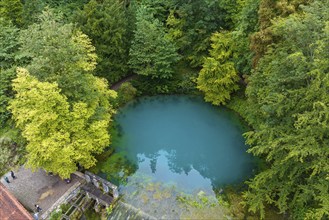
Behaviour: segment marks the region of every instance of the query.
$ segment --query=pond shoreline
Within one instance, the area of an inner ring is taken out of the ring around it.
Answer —
[[[212,106],[211,104],[204,102],[201,96],[193,95],[162,95],[160,96],[147,96],[139,97],[139,99],[133,101],[128,103],[123,107],[118,109],[117,114],[114,118],[115,123],[121,124],[115,129],[121,129],[121,131],[116,132],[119,137],[119,139],[122,138],[129,140],[129,138],[125,136],[128,134],[133,134],[140,131],[142,128],[147,130],[147,136],[150,137],[156,136],[157,137],[156,142],[162,143],[162,145],[168,141],[169,147],[176,142],[169,141],[173,138],[170,136],[179,133],[185,130],[188,131],[190,128],[195,129],[200,126],[202,131],[197,132],[200,137],[195,141],[202,140],[206,141],[211,137],[206,135],[211,131],[223,129],[219,127],[216,128],[214,127],[208,131],[204,128],[202,126],[219,126],[216,123],[217,117],[225,117],[229,116],[227,119],[223,118],[219,120],[224,120],[223,122],[227,123],[235,118],[236,124],[240,120],[237,114],[228,108]],[[163,198],[166,200],[169,199],[173,204],[177,202],[177,198],[184,198],[185,196],[172,192],[177,196],[172,197],[167,189],[163,187],[163,193],[158,185],[160,191],[153,191],[155,186],[166,180],[160,180],[167,175],[162,174],[152,177],[153,172],[148,173],[150,171],[147,171],[147,175],[152,175],[146,178],[147,179],[151,178],[151,182],[150,182],[145,185],[151,184],[148,189],[136,189],[139,193],[133,191],[125,184],[124,184],[122,193],[125,195],[134,195],[134,197],[128,199],[132,204],[136,206],[136,202],[139,203],[135,199],[137,198],[144,203],[143,208],[146,208],[146,204],[150,202],[153,204],[155,202],[148,201],[150,200],[145,198],[152,198],[156,200]],[[165,158],[171,154],[171,153],[168,154],[166,153],[162,156],[159,157],[159,155],[163,154],[158,152],[156,158],[152,159],[147,158],[148,156],[144,158],[144,156],[138,160],[144,160],[147,164],[140,164],[136,167],[139,169],[144,166],[142,173],[143,172],[149,169],[154,169],[158,172],[159,168],[161,170],[168,163]],[[217,197],[224,202],[226,191],[226,186],[231,186],[233,184],[226,184],[218,187],[216,191],[214,186],[209,187],[214,194],[205,193],[205,197],[201,197],[202,200],[197,196],[195,201],[189,203],[189,205],[194,204],[198,207],[202,206],[202,201],[209,200],[211,197],[215,198]],[[131,125],[139,125],[131,130],[127,130],[126,131],[127,127],[122,125],[122,120],[128,119],[127,117],[133,119],[143,117],[140,121],[133,121]],[[198,171],[193,175],[200,175],[200,172],[206,172],[201,168],[197,163],[192,167],[192,170],[187,172],[191,175],[193,174],[190,172],[196,168]],[[187,123],[188,127],[183,129],[178,129],[175,127],[170,128],[167,126],[173,125],[178,126],[180,120],[184,120],[180,123]],[[159,136],[151,133],[155,130],[159,130],[160,129],[165,129],[166,132],[161,135]],[[190,114],[179,119],[174,116],[176,114],[175,111],[181,112],[179,114],[183,113],[183,115]],[[167,135],[166,131],[167,132],[174,130],[174,133],[169,134],[168,139],[166,138],[161,141],[159,141],[163,135]],[[132,157],[128,155],[126,157],[122,150],[116,150],[113,155],[119,155],[123,153],[126,158]],[[129,112],[131,108],[140,115],[133,116],[129,116]],[[155,112],[143,113],[147,105],[153,106],[151,107],[147,107],[151,110],[155,110]],[[165,100],[170,100],[171,104],[169,106],[173,105],[173,109],[171,109],[167,106],[161,106],[168,101]],[[102,166],[110,166],[111,163],[112,168],[115,163],[113,162],[107,162],[109,163],[104,162]],[[184,182],[185,186],[187,182],[193,183],[192,185],[198,186],[198,182],[185,180]],[[199,195],[203,195],[203,190],[200,188],[193,191],[197,194],[202,193]],[[146,144],[138,144],[138,141],[145,139],[143,138],[132,142],[137,146],[142,146]],[[152,164],[152,160],[157,161],[154,165],[154,168],[152,168],[153,165],[148,169],[148,163]],[[133,183],[131,177],[128,175],[126,180],[131,184]],[[195,155],[196,159],[202,155],[201,151],[197,153]],[[99,169],[106,175],[107,168],[103,168]],[[112,144],[117,148],[121,144],[116,142]],[[177,211],[172,211],[177,214],[182,215],[181,211],[175,210]],[[199,148],[190,148],[190,153],[194,151]],[[152,210],[157,210],[157,208],[148,209],[148,212],[152,212]],[[158,121],[156,125],[152,125],[152,121]],[[193,113],[188,113],[188,111],[192,111],[193,109],[197,112]],[[228,127],[239,126],[234,123]],[[240,134],[239,140],[241,140],[244,144],[244,141]],[[190,197],[193,201],[193,192],[190,196],[186,197],[186,198]],[[184,139],[184,137],[183,132],[179,137]],[[182,145],[190,146],[191,143],[186,143]],[[168,123],[168,120],[173,120],[173,123]],[[216,172],[215,169],[211,175],[215,175]],[[227,128],[222,132],[226,133],[228,131]],[[179,177],[176,174],[172,177],[177,178]],[[212,177],[212,181],[216,181],[216,178]],[[217,171],[217,167],[221,167],[224,165],[215,166]],[[212,155],[220,155],[218,152]],[[215,160],[221,160],[217,156]],[[211,179],[207,180],[210,176],[209,176],[204,180],[208,181]],[[139,179],[135,184],[139,185]],[[124,159],[118,160],[123,163]],[[196,135],[190,135],[187,137],[192,137]],[[167,118],[163,121],[161,121],[162,118]],[[241,181],[239,185],[244,185]],[[142,104],[145,102],[150,103],[148,104]],[[234,128],[236,129],[241,130],[241,126],[240,128]],[[223,181],[221,176],[219,180]],[[216,131],[215,138],[218,134]],[[160,216],[159,212],[157,217],[161,217]],[[111,175],[107,177],[113,176],[113,174],[109,174]],[[153,215],[157,213],[149,213]],[[233,135],[238,135],[239,132]],[[154,146],[149,149],[154,149]],[[203,150],[204,153],[208,150]],[[204,119],[201,117],[208,117]],[[149,118],[151,121],[147,122]],[[150,195],[146,196],[148,192]],[[201,203],[197,202],[199,199]],[[165,112],[164,109],[168,109]],[[141,136],[145,136],[142,133]],[[137,171],[131,171],[134,173]],[[184,200],[179,199],[183,202]],[[144,125],[141,127],[142,123]],[[208,158],[209,161],[209,156],[207,156]],[[144,105],[144,107],[140,107]],[[167,152],[171,152],[170,150]],[[238,161],[242,159],[236,160]],[[187,176],[183,178],[187,178]],[[152,126],[149,128],[147,127]],[[187,107],[184,106],[187,105]],[[190,138],[186,139],[187,140]],[[149,154],[144,154],[147,155]],[[189,161],[191,160],[186,160]],[[210,171],[205,171],[208,172]],[[224,193],[223,191],[224,188]],[[125,192],[126,189],[126,194]],[[137,206],[138,208],[138,203]]]

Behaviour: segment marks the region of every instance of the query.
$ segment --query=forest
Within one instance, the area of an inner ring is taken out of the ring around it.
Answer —
[[[247,187],[243,194],[243,204],[249,212],[258,214],[261,219],[265,219],[267,207],[271,207],[292,219],[329,219],[329,9],[329,1],[325,0],[7,0],[0,0],[0,175],[21,163],[34,169],[41,168],[65,178],[78,169],[78,164],[87,170],[96,164],[96,156],[111,144],[112,119],[118,108],[138,96],[165,94],[202,94],[205,101],[217,106],[226,106],[239,114],[250,127],[244,136],[249,148],[247,152],[262,159],[262,164],[257,174],[246,182]],[[126,82],[115,92],[112,88],[117,82],[128,78],[132,80]]]

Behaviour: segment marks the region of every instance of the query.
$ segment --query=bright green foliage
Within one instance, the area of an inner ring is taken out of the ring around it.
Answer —
[[[96,70],[96,74],[109,80],[109,82],[114,82],[122,78],[127,72],[128,50],[129,52],[128,44],[127,27],[128,23],[126,10],[123,4],[120,0],[108,0],[100,1],[92,0],[87,4],[85,5],[83,10],[78,13],[76,20],[84,33],[86,33],[92,40],[96,48],[96,51],[99,57],[99,61]]]
[[[136,29],[134,33],[134,39],[131,46],[130,51],[130,59],[129,63],[132,69],[138,74],[152,77],[153,78],[171,78],[174,71],[173,66],[179,59],[176,49],[172,40],[167,37],[163,26],[158,19],[154,18],[152,14],[149,9],[144,6],[139,6],[136,17]]]
[[[207,57],[199,74],[197,81],[197,88],[205,93],[205,100],[215,105],[225,104],[230,98],[231,93],[237,90],[238,88],[237,82],[239,81],[239,77],[235,69],[234,64],[231,60],[233,56],[232,48],[229,47],[232,45],[230,33],[215,33],[212,37],[212,48],[210,52],[211,57]]]
[[[2,18],[8,21],[11,21],[14,25],[19,26],[22,24],[22,14],[23,6],[20,0],[1,0],[0,3],[0,18]]]
[[[31,167],[41,167],[65,177],[76,170],[76,162],[85,167],[91,167],[95,162],[93,154],[101,152],[103,148],[109,144],[109,138],[107,131],[111,115],[113,111],[109,101],[116,97],[116,93],[108,89],[107,83],[91,74],[96,66],[96,55],[90,39],[80,31],[74,29],[72,24],[62,24],[60,15],[54,13],[53,10],[48,9],[41,14],[39,22],[28,27],[28,29],[20,32],[21,54],[30,58],[30,62],[27,66],[32,76],[22,76],[15,80],[15,89],[18,94],[10,106],[16,122],[17,126],[23,130],[23,135],[27,140],[28,161]],[[26,92],[26,88],[32,88],[31,93]],[[21,99],[20,92],[27,97]]]
[[[110,142],[110,138],[106,128],[108,128],[111,114],[111,107],[106,99],[116,95],[107,88],[107,84],[100,79],[96,78],[94,82],[98,90],[100,90],[105,100],[99,101],[98,105],[103,105],[103,114],[97,114],[97,106],[90,106],[83,102],[74,102],[71,108],[65,96],[61,94],[61,91],[56,83],[40,82],[34,77],[29,75],[27,69],[17,69],[17,77],[13,82],[13,87],[16,93],[15,99],[10,102],[10,109],[18,127],[22,129],[22,134],[28,142],[26,149],[28,153],[28,165],[33,168],[40,168],[57,173],[63,178],[67,178],[73,172],[77,170],[77,163],[87,168],[93,166],[96,161],[93,154],[99,154]]]
[[[253,147],[249,151],[255,155],[265,158],[268,167],[248,183],[250,188],[244,195],[250,211],[259,211],[264,219],[264,208],[268,203],[276,206],[282,213],[290,211],[293,219],[325,219],[329,217],[329,183],[327,178],[329,170],[329,135],[329,79],[328,75],[329,71],[328,53],[329,43],[329,2],[324,0],[318,0],[306,7],[302,7],[303,13],[296,13],[287,17],[276,20],[272,28],[277,43],[268,48],[268,53],[259,61],[259,65],[251,77],[247,90],[250,112],[248,118],[256,130],[246,133],[247,143]]]
[[[40,22],[32,25],[27,30],[21,31],[20,38],[22,56],[30,56],[30,61],[27,67],[33,77],[27,77],[15,80],[16,91],[28,96],[24,99],[20,99],[18,94],[10,106],[18,127],[23,130],[23,135],[28,141],[27,151],[30,167],[42,167],[47,170],[57,173],[64,177],[76,170],[76,162],[87,168],[95,164],[94,153],[100,153],[109,142],[109,137],[107,133],[110,117],[113,112],[109,100],[115,97],[116,93],[107,89],[107,83],[91,74],[96,66],[96,55],[90,39],[80,31],[74,30],[72,24],[63,24],[59,15],[48,9],[40,17]],[[28,93],[18,89],[25,84],[32,86],[40,85],[40,91],[33,87],[38,93]],[[28,121],[21,120],[22,114]],[[53,101],[46,105],[52,99]]]

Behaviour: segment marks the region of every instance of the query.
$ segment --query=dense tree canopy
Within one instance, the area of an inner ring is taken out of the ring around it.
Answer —
[[[100,1],[92,0],[85,5],[83,10],[78,13],[76,20],[84,33],[86,33],[92,40],[93,44],[96,48],[96,53],[98,54],[99,58],[98,64],[96,70],[97,75],[104,77],[111,82],[114,82],[120,79],[127,74],[128,68],[127,62],[128,58],[129,43],[128,38],[128,26],[127,13],[123,3],[119,0],[108,0]]]
[[[22,22],[23,5],[20,0],[1,0],[0,3],[0,18],[10,21],[15,25],[19,26],[22,25],[23,20]]]
[[[217,31],[231,27],[233,24],[232,19],[234,18],[229,14],[236,14],[240,7],[237,1],[205,0],[192,1],[178,0],[172,0],[173,7],[171,9],[167,21],[167,25],[169,29],[169,35],[175,42],[186,60],[194,67],[201,66],[203,62],[203,58],[207,55],[207,51],[209,48],[211,35]]]
[[[0,36],[0,125],[5,127],[5,124],[10,117],[10,113],[7,109],[8,101],[13,97],[13,93],[11,87],[11,80],[15,77],[15,73],[14,66],[20,64],[21,59],[18,55],[18,51],[19,45],[17,37],[19,29],[14,26],[11,21],[0,18],[0,31],[1,29]]]
[[[130,59],[129,63],[132,69],[137,73],[141,75],[149,76],[152,78],[171,78],[173,74],[173,66],[179,59],[175,46],[172,40],[166,35],[165,30],[162,24],[159,20],[155,18],[151,12],[146,6],[142,5],[138,9],[136,17],[136,29],[134,33],[134,37],[130,51]]]
[[[110,142],[108,131],[114,108],[124,104],[138,95],[148,95],[182,93],[204,94],[205,100],[215,105],[226,105],[237,111],[248,122],[250,130],[244,135],[250,148],[248,152],[259,157],[264,164],[254,178],[249,180],[244,195],[244,203],[249,211],[266,219],[266,210],[273,207],[295,219],[329,219],[329,157],[328,138],[329,32],[329,4],[326,0],[120,0],[0,0],[0,166],[4,171],[17,163],[17,158],[24,155],[20,149],[26,145],[19,145],[19,150],[12,144],[19,139],[20,129],[26,142],[28,164],[33,168],[42,167],[66,177],[75,170],[78,163],[87,168],[95,164],[95,155],[101,152]],[[105,77],[110,83],[123,82],[133,79],[130,83],[124,83],[119,90],[119,100],[113,101],[116,93],[108,89],[107,80],[97,77]],[[11,113],[16,123],[16,128],[10,119]],[[10,136],[8,130],[16,134]]]
[[[197,88],[205,93],[205,100],[215,105],[224,104],[230,99],[230,94],[238,89],[237,81],[239,81],[239,76],[238,76],[234,66],[234,62],[231,61],[233,57],[233,53],[230,47],[232,44],[231,40],[232,38],[229,33],[215,33],[212,37],[212,48],[210,52],[211,57],[206,58],[197,80]]]
[[[61,71],[68,72],[66,71],[72,72],[76,70],[81,71],[91,71],[95,69],[96,63],[96,59],[95,48],[91,45],[91,41],[86,35],[79,31],[74,29],[73,24],[66,24],[61,21],[62,16],[50,9],[48,9],[39,16],[39,22],[28,27],[27,29],[20,32],[19,41],[21,45],[20,49],[22,54],[23,54],[29,58],[28,68],[32,74],[36,71],[37,76],[42,80],[55,79]]]
[[[101,152],[109,143],[109,136],[107,132],[112,112],[110,101],[117,95],[107,88],[107,82],[92,75],[92,71],[96,68],[96,55],[90,39],[80,31],[74,29],[72,24],[61,23],[59,15],[48,9],[40,17],[40,21],[21,31],[19,39],[21,56],[25,57],[26,66],[30,73],[23,69],[19,70],[18,78],[14,80],[14,89],[17,94],[11,102],[10,109],[18,127],[22,130],[22,134],[28,142],[27,149],[28,164],[33,168],[41,167],[65,177],[76,170],[77,162],[87,168],[92,166],[96,162],[92,154]],[[57,156],[50,156],[57,152]]]
[[[251,77],[247,90],[251,110],[250,119],[256,130],[246,133],[247,141],[252,147],[249,151],[256,155],[264,157],[269,167],[249,182],[250,190],[245,195],[251,211],[260,210],[263,216],[265,204],[274,204],[282,213],[291,210],[294,219],[320,219],[329,214],[329,193],[328,173],[329,169],[328,128],[328,72],[329,68],[328,61],[328,26],[329,14],[327,10],[329,6],[327,1],[316,1],[307,7],[303,7],[303,13],[296,13],[285,18],[278,19],[272,26],[273,34],[278,41],[269,48],[269,52],[259,61],[259,65]]]
[[[97,106],[91,106],[83,102],[75,102],[71,107],[65,95],[61,95],[61,91],[56,83],[41,82],[34,77],[30,75],[26,69],[17,69],[17,77],[13,82],[13,87],[16,93],[15,97],[11,102],[9,107],[12,113],[18,127],[22,129],[23,135],[28,142],[27,147],[28,157],[28,165],[34,168],[44,168],[45,170],[57,173],[64,178],[68,178],[71,173],[77,170],[78,163],[84,167],[88,168],[94,165],[96,161],[93,154],[99,154],[110,142],[110,138],[107,131],[110,121],[112,110],[108,100],[111,96],[114,97],[115,93],[107,89],[107,84],[101,79],[95,79],[96,88],[102,93],[103,102],[98,105],[104,105],[102,117],[95,118]]]
[[[21,52],[22,56],[29,58],[26,68],[29,70],[30,74],[36,76],[39,80],[44,81],[57,82],[62,91],[70,101],[84,101],[92,103],[97,92],[94,88],[91,72],[96,68],[96,61],[97,57],[95,49],[87,35],[79,31],[74,29],[72,24],[65,24],[60,21],[61,16],[55,13],[51,10],[46,10],[40,17],[40,22],[30,26],[25,30],[21,31],[20,36]]]
[[[273,35],[272,28],[272,23],[275,19],[288,16],[288,15],[293,14],[299,11],[301,5],[311,2],[310,0],[303,0],[289,1],[281,0],[277,1],[269,0],[259,0],[259,8],[258,12],[259,16],[259,30],[252,35],[251,42],[251,47],[255,54],[253,61],[254,65],[256,65],[261,57],[267,52],[267,47],[273,43],[275,43],[275,39]]]

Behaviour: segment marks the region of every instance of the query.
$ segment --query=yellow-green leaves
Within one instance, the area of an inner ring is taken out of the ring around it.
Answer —
[[[82,33],[81,31],[77,31],[72,37],[73,44],[76,48],[77,50],[81,50],[81,54],[85,54],[85,56],[81,56],[79,60],[77,62],[77,66],[81,68],[86,71],[93,71],[96,67],[97,61],[96,63],[97,56],[95,52],[95,48],[92,44],[91,41],[86,34]]]
[[[63,178],[67,177],[77,169],[77,163],[87,168],[91,167],[95,164],[96,160],[93,155],[101,152],[110,142],[110,138],[107,130],[112,112],[110,104],[104,100],[102,104],[99,98],[93,106],[83,102],[72,103],[72,108],[56,83],[42,82],[38,81],[35,77],[31,76],[26,69],[19,68],[17,71],[17,77],[13,82],[13,88],[16,92],[16,96],[10,103],[10,109],[18,127],[22,129],[22,134],[28,142],[27,146],[28,156],[28,165],[33,168],[40,168],[57,173]],[[95,84],[97,89],[103,90],[105,98],[109,98],[116,93],[105,90],[106,86],[105,82],[98,79]],[[103,112],[96,114],[97,109],[100,104],[104,107]],[[95,115],[99,118],[94,119]]]
[[[210,52],[211,57],[207,57],[204,62],[203,67],[200,72],[197,81],[197,88],[203,92],[204,92],[206,101],[216,105],[226,104],[226,103],[230,98],[231,93],[238,89],[237,81],[238,83],[239,77],[235,69],[234,64],[231,60],[233,54],[231,46],[232,42],[230,33],[216,33],[211,37],[212,43],[212,48]]]

